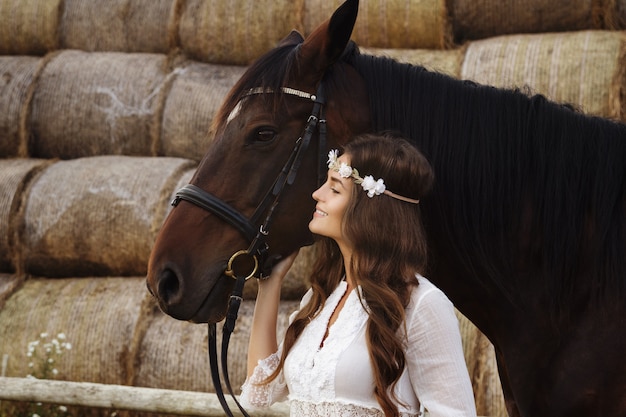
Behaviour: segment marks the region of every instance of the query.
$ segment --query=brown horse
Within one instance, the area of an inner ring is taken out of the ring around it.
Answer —
[[[229,93],[216,119],[216,137],[193,178],[192,186],[181,192],[155,243],[149,265],[147,283],[164,312],[178,319],[212,323],[223,319],[234,281],[223,274],[230,260],[244,264],[236,267],[254,272],[253,261],[260,262],[259,270],[266,271],[282,257],[313,241],[307,227],[314,208],[311,192],[317,187],[320,157],[362,131],[399,130],[429,157],[438,178],[433,193],[421,203],[431,246],[429,278],[448,294],[459,310],[475,323],[494,345],[509,415],[527,417],[626,416],[626,125],[582,114],[541,97],[460,81],[416,67],[362,54],[349,39],[357,16],[358,0],[348,0],[306,39],[294,32],[252,65]],[[248,248],[242,257],[231,258],[234,252]]]

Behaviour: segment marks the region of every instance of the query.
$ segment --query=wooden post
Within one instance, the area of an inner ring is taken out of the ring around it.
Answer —
[[[5,377],[0,377],[0,400],[52,403],[68,406],[79,406],[125,410],[192,416],[223,417],[224,413],[215,394],[207,393],[126,386],[92,383]],[[254,411],[254,417],[285,417],[289,415],[289,407],[287,403],[275,405],[266,410]],[[228,397],[228,402],[233,412],[238,411],[236,404]]]

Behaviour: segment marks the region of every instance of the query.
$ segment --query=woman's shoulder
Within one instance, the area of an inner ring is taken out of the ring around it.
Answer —
[[[416,280],[418,281],[418,285],[413,288],[411,294],[411,300],[408,306],[408,309],[422,308],[430,306],[435,307],[439,306],[442,307],[453,307],[451,302],[442,290],[425,277],[419,274],[416,274]]]

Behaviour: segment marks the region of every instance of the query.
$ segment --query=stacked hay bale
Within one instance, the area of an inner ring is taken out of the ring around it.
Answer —
[[[26,344],[43,332],[64,332],[75,346],[58,370],[63,379],[193,390],[212,390],[208,377],[205,327],[175,321],[159,312],[145,289],[144,276],[151,245],[168,211],[173,192],[188,182],[211,140],[210,124],[223,98],[250,63],[295,28],[307,35],[343,1],[339,0],[229,0],[115,0],[101,3],[75,0],[0,0],[0,355],[9,354],[7,376],[27,375]],[[365,52],[388,56],[456,77],[508,88],[526,88],[600,116],[626,120],[626,3],[622,0],[529,0],[504,2],[492,0],[362,0],[353,37]],[[479,415],[506,416],[492,345],[466,318],[458,314]],[[303,278],[310,269],[316,248],[303,250],[286,280],[279,332],[307,286]],[[253,302],[245,302],[228,361],[234,386],[243,382],[248,330]],[[257,288],[253,282],[246,287],[245,299],[253,299]]]

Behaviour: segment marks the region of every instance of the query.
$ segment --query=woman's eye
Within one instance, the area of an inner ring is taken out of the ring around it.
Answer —
[[[276,134],[275,130],[269,129],[262,129],[257,132],[257,140],[261,142],[267,142],[271,141],[275,138]]]

